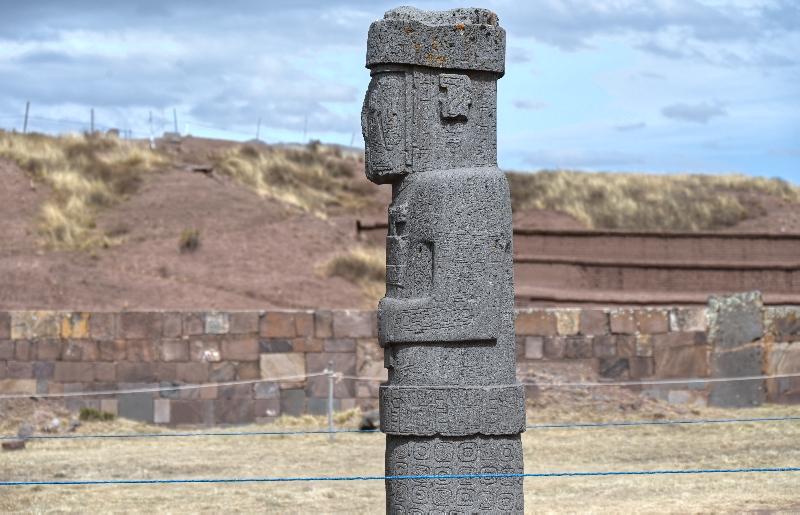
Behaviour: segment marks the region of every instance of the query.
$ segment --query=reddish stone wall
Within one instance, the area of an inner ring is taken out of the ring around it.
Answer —
[[[319,373],[331,362],[335,371],[349,377],[386,378],[381,348],[377,344],[374,311],[344,310],[340,311],[139,312],[105,313],[28,311],[0,312],[0,394],[16,393],[35,394],[139,388],[166,388],[186,384],[244,381]],[[698,377],[714,375],[709,359],[712,354],[705,308],[569,309],[524,309],[517,310],[518,376],[524,382],[605,381]],[[65,399],[70,408],[90,406],[127,417],[168,424],[221,424],[271,421],[282,414],[325,413],[327,398],[327,378],[318,377],[296,380]],[[762,371],[767,374],[800,372],[800,306],[763,309],[764,335],[751,344],[763,349]],[[336,410],[376,408],[378,381],[338,381],[334,390]],[[636,387],[645,394],[673,402],[706,403],[709,389],[705,386],[669,385]],[[800,382],[796,379],[765,381],[767,401],[800,401]]]

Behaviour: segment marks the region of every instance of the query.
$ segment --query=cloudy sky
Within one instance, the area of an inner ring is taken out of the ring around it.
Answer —
[[[664,172],[732,172],[781,177],[800,183],[800,8],[798,0],[484,0],[481,4],[496,11],[508,33],[507,72],[499,84],[498,141],[500,166],[506,169],[533,170],[547,167]],[[46,131],[82,127],[94,107],[97,125],[128,128],[141,137],[150,134],[149,114],[153,113],[155,131],[171,130],[173,109],[177,111],[179,129],[192,134],[246,139],[254,137],[261,118],[260,136],[267,141],[301,141],[304,137],[362,146],[358,114],[369,75],[363,65],[368,24],[396,4],[377,1],[233,0],[212,3],[187,0],[27,0],[0,0],[0,127],[20,128],[26,100],[31,102],[31,129]],[[413,4],[422,8],[452,8],[459,4],[421,1]]]

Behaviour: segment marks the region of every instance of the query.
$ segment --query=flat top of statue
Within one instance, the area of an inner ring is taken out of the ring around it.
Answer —
[[[451,26],[455,24],[474,25],[478,25],[482,24],[495,26],[499,24],[497,15],[488,9],[478,8],[458,8],[449,10],[437,11],[426,11],[418,9],[414,7],[403,6],[387,11],[384,15],[384,19],[414,21],[429,26]]]
[[[477,8],[462,8],[440,11],[425,11],[412,7],[398,7],[385,13],[384,18],[371,23],[368,37],[366,66],[370,68],[383,64],[401,64],[460,70],[486,71],[504,75],[506,31],[499,25],[498,16],[490,10]]]

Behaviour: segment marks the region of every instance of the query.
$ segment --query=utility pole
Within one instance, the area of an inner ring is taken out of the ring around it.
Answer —
[[[149,123],[150,139],[149,137],[150,143],[150,148],[151,150],[155,149],[155,142],[154,135],[153,120],[152,111],[149,111]]]
[[[95,121],[94,108],[90,108],[90,134],[94,136],[95,130]]]
[[[307,136],[308,120],[308,114],[306,114],[304,120],[303,139],[304,142],[308,142]]]
[[[175,135],[176,134],[178,134],[178,129],[177,112],[175,108],[173,108],[174,128]]]
[[[23,129],[23,134],[27,134],[28,121],[29,115],[30,101],[26,101],[26,105],[24,118]]]
[[[257,125],[256,140],[259,141],[260,139],[260,128],[262,119],[260,116],[258,119]]]

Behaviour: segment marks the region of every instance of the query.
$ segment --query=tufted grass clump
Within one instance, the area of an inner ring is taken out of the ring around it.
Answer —
[[[305,211],[323,215],[331,208],[354,210],[368,205],[371,201],[366,193],[370,185],[360,176],[363,157],[344,153],[336,147],[322,145],[317,141],[301,147],[282,147],[253,144],[240,145],[217,156],[214,169],[222,175],[226,175],[243,184],[262,196],[272,198]]]
[[[376,300],[383,296],[385,289],[385,249],[374,247],[367,247],[359,246],[334,256],[325,263],[322,268],[324,273],[327,277],[340,277],[350,282],[360,286],[366,297],[370,300]]]
[[[564,212],[583,222],[588,228],[606,229],[661,231],[692,231],[715,230],[733,226],[743,221],[767,213],[760,197],[766,196],[792,203],[800,203],[800,189],[781,179],[754,177],[739,175],[658,175],[638,173],[592,173],[564,170],[547,170],[534,173],[508,173],[514,209],[534,208]]]
[[[14,162],[31,176],[34,182],[49,186],[52,196],[40,208],[39,231],[48,246],[65,249],[84,249],[111,244],[114,238],[99,231],[96,226],[96,216],[99,210],[110,206],[136,191],[140,185],[145,174],[154,170],[165,163],[165,158],[141,144],[122,140],[113,135],[93,134],[71,134],[55,137],[39,134],[22,134],[5,132],[0,134],[0,157]]]

